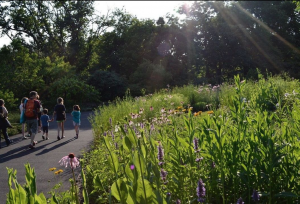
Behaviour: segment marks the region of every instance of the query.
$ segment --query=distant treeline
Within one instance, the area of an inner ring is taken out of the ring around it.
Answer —
[[[31,90],[36,90],[44,102],[53,105],[58,96],[63,97],[67,103],[92,104],[112,100],[118,96],[122,97],[128,89],[133,96],[149,93],[168,86],[181,86],[189,83],[198,84],[208,83],[213,84],[220,84],[238,74],[243,78],[257,78],[257,68],[263,74],[269,73],[273,74],[286,73],[295,78],[299,78],[300,56],[300,16],[297,10],[297,3],[289,1],[236,1],[194,2],[191,6],[183,5],[177,9],[178,13],[185,14],[184,20],[169,14],[158,19],[139,19],[122,9],[115,9],[102,16],[94,11],[94,1],[10,1],[2,4],[0,10],[0,26],[2,34],[8,36],[12,41],[10,45],[2,47],[0,51],[0,97],[8,100],[9,104],[16,104],[23,96],[27,96]]]

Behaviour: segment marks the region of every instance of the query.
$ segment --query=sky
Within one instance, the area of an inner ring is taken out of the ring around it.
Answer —
[[[164,17],[167,13],[176,14],[175,10],[176,8],[185,3],[190,4],[194,1],[95,1],[94,6],[95,4],[95,11],[97,15],[101,14],[102,15],[106,14],[108,10],[112,10],[115,8],[120,8],[124,7],[125,10],[129,13],[135,16],[139,19],[146,19],[148,18],[157,20],[160,17]],[[0,39],[0,46],[1,48],[4,44],[8,45],[11,42],[9,38],[5,36],[1,38]]]

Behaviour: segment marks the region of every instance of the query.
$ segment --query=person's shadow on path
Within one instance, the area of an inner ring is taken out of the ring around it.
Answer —
[[[41,145],[43,141],[42,139],[35,147],[35,149],[29,149],[27,143],[25,147],[23,146],[9,151],[1,156],[0,161],[0,163],[5,163],[3,162],[9,161],[13,159],[22,157],[36,152],[36,151],[46,147],[46,146],[51,144],[57,142],[58,140],[53,141],[53,142],[42,145]],[[71,142],[76,139],[75,138],[71,138],[71,139],[65,141],[54,146],[49,149],[45,149],[41,152],[36,154],[37,155],[41,155],[53,150],[67,144],[67,143]],[[15,154],[16,153],[18,154]]]

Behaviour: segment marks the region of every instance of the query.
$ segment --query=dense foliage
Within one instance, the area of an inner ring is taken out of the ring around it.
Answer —
[[[220,84],[238,74],[243,78],[255,78],[257,68],[265,75],[269,73],[276,74],[285,72],[298,79],[300,35],[299,22],[299,3],[290,1],[268,1],[194,2],[190,5],[183,5],[177,9],[179,14],[183,14],[184,18],[180,19],[176,16],[170,15],[156,19],[139,19],[121,9],[116,9],[103,16],[94,11],[94,1],[13,1],[1,3],[0,14],[0,22],[1,34],[9,37],[13,41],[7,46],[3,46],[0,50],[0,89],[6,91],[5,99],[13,103],[16,98],[18,101],[32,90],[36,90],[40,93],[42,101],[52,106],[58,96],[64,97],[67,104],[87,102],[97,104],[100,100],[104,101],[113,100],[117,96],[123,97],[128,87],[131,93],[136,96],[153,92],[169,85],[174,86],[183,86],[189,83],[198,84],[207,83]]]
[[[95,142],[93,150],[85,156],[89,164],[86,169],[87,179],[87,187],[90,194],[90,201],[94,203],[113,203],[118,201],[122,203],[180,203],[242,203],[296,203],[299,197],[299,182],[297,178],[299,161],[299,138],[298,134],[299,122],[299,81],[277,77],[250,82],[240,81],[240,77],[235,77],[235,83],[218,87],[193,87],[193,93],[188,91],[191,87],[184,87],[171,90],[164,90],[159,93],[136,98],[128,98],[106,107],[99,108],[92,121],[95,134]],[[190,104],[194,92],[196,96],[195,103],[203,101],[205,92],[209,92],[212,100],[212,104],[207,104],[206,111],[194,111]]]
[[[79,189],[73,179],[70,180],[72,185],[69,191],[58,193],[59,184],[55,186],[50,193],[52,197],[46,198],[43,193],[37,195],[34,170],[26,163],[26,183],[24,187],[16,181],[16,171],[8,168],[10,192],[7,197],[7,203],[28,203],[30,199],[37,203],[44,203],[47,199],[48,203],[79,203],[78,194],[84,203],[244,203],[297,203],[299,196],[299,181],[298,177],[299,155],[299,99],[300,84],[298,80],[294,80],[287,77],[270,77],[266,79],[259,75],[259,81],[241,81],[237,75],[234,82],[212,87],[211,85],[199,86],[169,87],[153,94],[133,98],[127,93],[123,99],[117,99],[115,103],[111,103],[107,106],[99,107],[91,118],[95,138],[91,151],[85,153],[81,163],[81,176]],[[196,111],[192,105],[200,103],[207,104]],[[59,170],[55,174],[63,172]]]

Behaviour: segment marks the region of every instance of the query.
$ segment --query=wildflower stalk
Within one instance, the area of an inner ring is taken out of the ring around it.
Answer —
[[[74,170],[72,161],[71,164],[71,166],[73,178],[74,182],[75,190],[76,204],[79,204],[79,200],[78,195],[76,182]]]
[[[113,165],[116,178],[118,181],[118,176],[117,172],[113,158],[113,157],[109,148],[107,144],[106,138],[104,138],[105,142],[104,142],[107,149],[109,153],[109,155],[111,159]],[[121,195],[118,183],[116,186],[119,196],[120,195]],[[123,203],[122,199],[121,202],[122,203]],[[121,196],[120,197],[121,199]]]
[[[145,197],[145,200],[146,204],[147,204],[147,198],[146,193],[144,180],[142,168],[141,164],[141,160],[140,156],[141,152],[140,140],[138,140],[138,146],[139,144],[138,152],[139,166],[140,166],[141,176],[143,185],[143,189]]]

